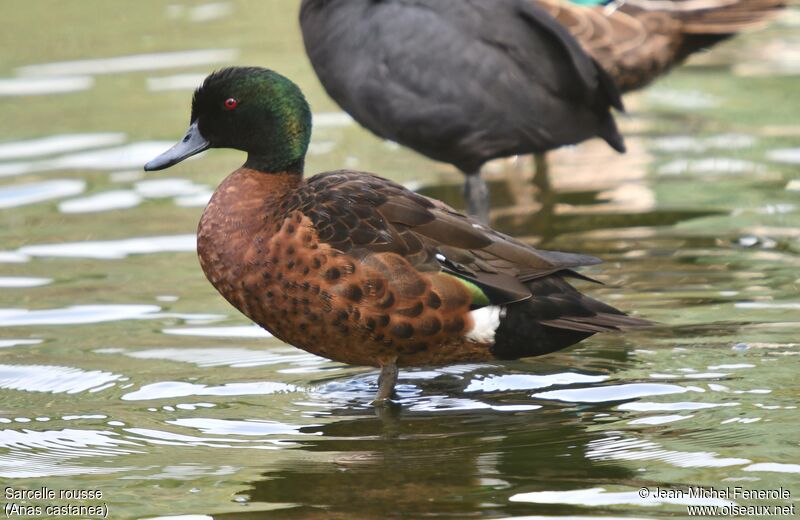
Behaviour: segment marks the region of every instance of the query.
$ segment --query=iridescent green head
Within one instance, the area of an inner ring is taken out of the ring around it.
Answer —
[[[271,70],[254,67],[235,67],[221,70],[211,74],[195,92],[193,97],[190,127],[183,139],[172,148],[145,165],[145,170],[157,170],[166,168],[210,147],[238,149],[249,153],[245,166],[267,172],[301,171],[311,134],[311,115],[309,107],[301,91],[292,81]]]

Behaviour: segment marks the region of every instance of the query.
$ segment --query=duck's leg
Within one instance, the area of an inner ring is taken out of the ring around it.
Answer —
[[[378,379],[379,388],[374,401],[373,404],[380,405],[384,404],[393,397],[395,396],[394,388],[398,379],[398,370],[395,359],[392,360],[381,366],[381,372]]]
[[[549,166],[547,160],[546,153],[536,153],[534,156],[535,171],[532,183],[538,188],[540,198],[545,195],[551,192],[551,188],[549,176]]]
[[[534,154],[534,176],[532,183],[537,189],[536,197],[541,206],[536,221],[536,228],[540,233],[545,234],[550,231],[553,224],[554,212],[557,197],[550,182],[549,173],[549,167],[545,153]]]
[[[489,212],[490,204],[488,187],[484,180],[480,174],[480,169],[469,173],[466,176],[464,187],[464,194],[467,205],[467,213],[474,218],[485,224],[489,224]]]

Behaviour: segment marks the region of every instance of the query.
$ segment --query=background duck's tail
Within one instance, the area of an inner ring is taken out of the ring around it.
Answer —
[[[629,316],[615,308],[582,294],[565,280],[563,272],[528,281],[526,285],[530,288],[533,295],[530,299],[511,304],[506,308],[505,315],[495,333],[495,343],[491,351],[498,359],[514,359],[545,354],[565,348],[599,332],[609,332],[651,326],[651,322]]]
[[[669,11],[674,17],[682,22],[681,28],[684,38],[677,52],[678,60],[683,60],[692,53],[724,40],[742,31],[761,27],[778,14],[786,5],[786,0],[676,0],[663,2],[656,0],[629,0],[633,5],[650,11],[660,4],[666,4],[666,8],[659,5],[660,9]]]
[[[755,28],[765,24],[785,7],[787,0],[613,0],[584,0],[584,5],[577,5],[567,0],[530,0],[544,9],[571,32],[589,54],[608,72],[622,92],[641,88],[698,50],[709,47],[743,30]]]

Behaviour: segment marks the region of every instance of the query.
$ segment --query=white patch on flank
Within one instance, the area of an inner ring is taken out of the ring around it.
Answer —
[[[437,260],[441,262],[445,262],[446,261],[446,257],[440,253],[437,253],[435,256]]]
[[[506,309],[500,306],[488,306],[469,312],[474,322],[474,327],[464,336],[468,341],[479,343],[489,343],[494,341],[495,333],[500,323],[501,319],[505,317]]]

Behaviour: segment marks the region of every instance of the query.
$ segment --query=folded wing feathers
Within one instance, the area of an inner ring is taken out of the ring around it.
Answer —
[[[308,190],[295,202],[313,218],[320,239],[345,252],[361,258],[379,252],[394,252],[404,257],[416,269],[422,271],[442,270],[468,279],[480,286],[494,305],[504,305],[530,299],[531,310],[543,324],[553,327],[584,331],[608,330],[639,323],[636,319],[626,317],[611,307],[583,296],[563,280],[564,276],[588,279],[574,272],[571,268],[599,263],[599,259],[590,256],[550,251],[541,251],[478,223],[438,201],[434,201],[407,190],[394,182],[358,172],[334,172],[309,179]]]

